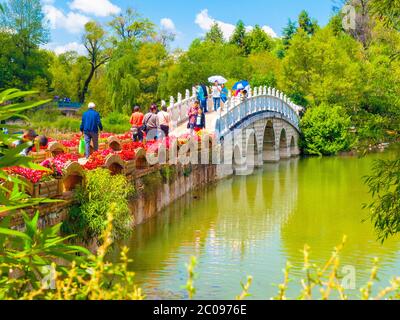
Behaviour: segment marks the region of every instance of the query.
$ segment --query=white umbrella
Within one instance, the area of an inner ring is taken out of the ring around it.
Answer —
[[[213,76],[208,79],[209,82],[211,83],[215,83],[216,81],[220,84],[224,84],[229,81],[224,78],[224,77],[217,75],[218,76]]]

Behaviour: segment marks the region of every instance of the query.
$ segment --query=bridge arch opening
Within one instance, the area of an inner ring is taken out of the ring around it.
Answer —
[[[290,150],[288,147],[287,137],[286,130],[284,129],[282,129],[280,137],[279,151],[279,155],[281,159],[289,158],[290,156]]]
[[[236,145],[232,154],[232,165],[233,173],[236,174],[243,166],[244,162],[243,160],[242,153],[239,146],[237,145]]]
[[[291,156],[293,156],[297,154],[297,150],[296,141],[294,136],[292,136],[291,139],[290,146],[290,150]]]
[[[251,132],[247,140],[246,160],[247,170],[253,170],[257,162],[258,150],[256,135],[254,131],[252,132]]]
[[[263,161],[271,162],[278,161],[276,153],[276,140],[274,128],[273,123],[272,121],[268,121],[266,126],[264,130],[263,143]]]

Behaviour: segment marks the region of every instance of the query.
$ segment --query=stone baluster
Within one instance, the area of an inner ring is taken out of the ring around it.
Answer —
[[[268,95],[271,95],[272,94],[271,87],[268,87]]]
[[[182,103],[182,94],[180,93],[178,93],[177,98],[177,105],[179,112],[180,117],[180,121],[184,121],[185,119],[185,113],[183,109],[184,109]]]
[[[280,92],[278,89],[276,92],[276,97],[279,98],[280,98]]]
[[[272,88],[272,92],[271,93],[273,94],[271,95],[275,97],[276,89],[275,88]]]
[[[265,85],[263,88],[263,95],[266,95],[267,93],[267,88]]]
[[[258,91],[258,95],[262,95],[262,86],[259,86]]]
[[[190,92],[187,88],[185,95],[185,99],[188,100],[190,99]]]
[[[254,89],[254,96],[257,97],[258,95],[258,90],[256,86]]]
[[[192,87],[192,97],[196,97],[197,95],[197,88],[196,87]]]
[[[174,127],[178,126],[179,116],[177,113],[175,109],[175,104],[174,97],[172,96],[170,96],[170,106],[169,106],[171,117],[172,122]]]
[[[250,88],[248,94],[248,98],[251,98],[253,96],[252,93],[252,88]]]

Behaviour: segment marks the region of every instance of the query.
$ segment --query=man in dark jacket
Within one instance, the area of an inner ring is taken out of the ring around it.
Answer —
[[[84,113],[82,117],[82,122],[80,127],[80,131],[84,134],[85,144],[85,155],[88,159],[90,155],[90,144],[92,140],[93,142],[94,151],[98,151],[98,146],[99,130],[102,131],[103,127],[101,122],[100,115],[97,111],[94,110],[96,106],[92,101],[88,106],[89,110]]]

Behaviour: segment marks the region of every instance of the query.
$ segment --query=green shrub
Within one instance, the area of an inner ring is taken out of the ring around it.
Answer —
[[[131,126],[129,122],[130,118],[130,117],[124,114],[119,113],[115,112],[112,112],[105,117],[102,122],[104,127],[106,131],[116,133],[124,133],[129,131]]]
[[[99,169],[86,172],[86,185],[76,191],[76,198],[79,205],[71,208],[69,217],[63,226],[63,232],[77,234],[81,240],[87,242],[95,238],[99,239],[101,235],[106,229],[107,225],[108,213],[113,208],[113,230],[112,237],[114,242],[125,238],[129,236],[132,229],[133,218],[129,206],[129,198],[134,192],[134,188],[127,180],[125,176],[121,175],[112,176],[109,170],[103,169]]]
[[[164,183],[168,183],[173,181],[176,178],[177,174],[176,168],[174,166],[170,166],[168,165],[166,166],[165,166],[160,169],[160,173],[163,179]]]
[[[160,171],[156,171],[146,175],[142,178],[142,181],[144,186],[143,193],[146,195],[150,195],[155,194],[155,191],[164,183],[162,174]]]
[[[349,128],[351,124],[350,119],[343,108],[338,106],[320,105],[322,106],[315,107],[308,109],[301,121],[301,126],[303,137],[301,145],[306,154],[317,155],[334,155],[341,151],[347,151],[353,146],[353,138],[349,132]]]

